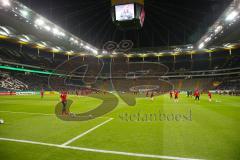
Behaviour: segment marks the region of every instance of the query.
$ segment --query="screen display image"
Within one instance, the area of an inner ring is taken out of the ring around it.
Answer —
[[[115,6],[116,18],[117,21],[125,21],[134,19],[135,12],[134,11],[134,4],[128,4],[124,5],[121,5]]]

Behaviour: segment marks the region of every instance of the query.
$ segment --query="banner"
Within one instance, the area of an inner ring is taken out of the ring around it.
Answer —
[[[44,94],[47,95],[59,95],[59,92],[53,91],[45,91]]]
[[[144,0],[112,0],[112,6],[123,4],[136,3],[143,5],[144,5]]]
[[[36,92],[27,91],[25,92],[16,92],[16,95],[36,95]]]
[[[8,96],[12,95],[16,95],[16,92],[0,92],[0,96],[1,96],[10,95]]]

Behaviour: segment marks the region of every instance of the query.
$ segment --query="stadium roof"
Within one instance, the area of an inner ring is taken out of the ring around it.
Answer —
[[[0,33],[3,38],[9,38],[17,41],[22,44],[29,45],[33,45],[37,47],[35,48],[47,49],[53,52],[65,52],[69,53],[73,52],[86,51],[93,54],[97,54],[98,51],[97,48],[86,42],[55,24],[46,18],[37,13],[21,3],[17,1],[13,0],[0,0],[0,9],[4,11],[0,16],[1,20],[0,28],[1,32]]]
[[[62,0],[43,0],[36,2],[24,0],[17,1],[15,0],[1,0],[0,9],[5,11],[0,17],[1,21],[0,32],[0,38],[6,38],[16,41],[22,45],[26,45],[51,52],[62,52],[68,55],[79,54],[86,54],[95,55],[105,53],[101,50],[105,45],[111,41],[117,46],[120,41],[125,39],[129,39],[135,49],[127,50],[123,51],[124,54],[128,53],[144,55],[145,54],[153,54],[157,56],[164,55],[178,55],[184,53],[212,52],[221,49],[231,49],[239,46],[239,41],[238,36],[232,36],[233,38],[224,39],[229,31],[231,32],[239,26],[238,16],[239,8],[239,1],[233,2],[230,0],[221,1],[213,0],[193,1],[189,0],[181,1],[171,0],[155,1],[151,0],[145,1],[145,7],[147,15],[144,27],[140,30],[134,30],[126,31],[118,30],[111,21],[110,11],[111,5],[110,0],[97,1],[97,0],[67,2]],[[223,28],[217,32],[219,39],[215,37],[211,38],[212,33],[219,29],[219,23],[224,28],[223,21],[226,26],[223,33]],[[232,21],[226,20],[234,11],[237,11],[237,15]],[[110,53],[121,53],[122,51],[116,50]],[[208,41],[207,45],[204,44]],[[239,35],[240,31],[236,35]]]

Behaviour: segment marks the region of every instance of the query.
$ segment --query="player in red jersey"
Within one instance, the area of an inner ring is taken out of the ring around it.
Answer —
[[[212,100],[212,94],[209,90],[208,94],[209,102],[213,101]]]
[[[177,102],[178,102],[179,96],[179,91],[175,90],[174,93],[174,101]]]
[[[67,109],[66,111],[67,101],[67,92],[62,92],[60,96],[61,102],[63,106],[62,109],[62,115],[67,115]]]
[[[196,100],[200,101],[200,93],[198,89],[197,90],[196,89],[194,93],[195,99]]]
[[[44,90],[42,88],[40,92],[41,98],[41,100],[44,96]]]

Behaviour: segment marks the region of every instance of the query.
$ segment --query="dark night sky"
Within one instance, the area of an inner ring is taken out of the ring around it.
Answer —
[[[111,0],[30,0],[18,0],[65,29],[78,36],[82,39],[101,49],[104,43],[111,40],[118,42],[124,39],[128,39],[134,42],[135,47],[149,47],[166,46],[168,43],[168,32],[170,45],[181,45],[196,42],[206,30],[217,18],[230,3],[232,0],[145,0],[145,5],[146,17],[144,27],[140,30],[122,31],[116,28],[111,19]]]

